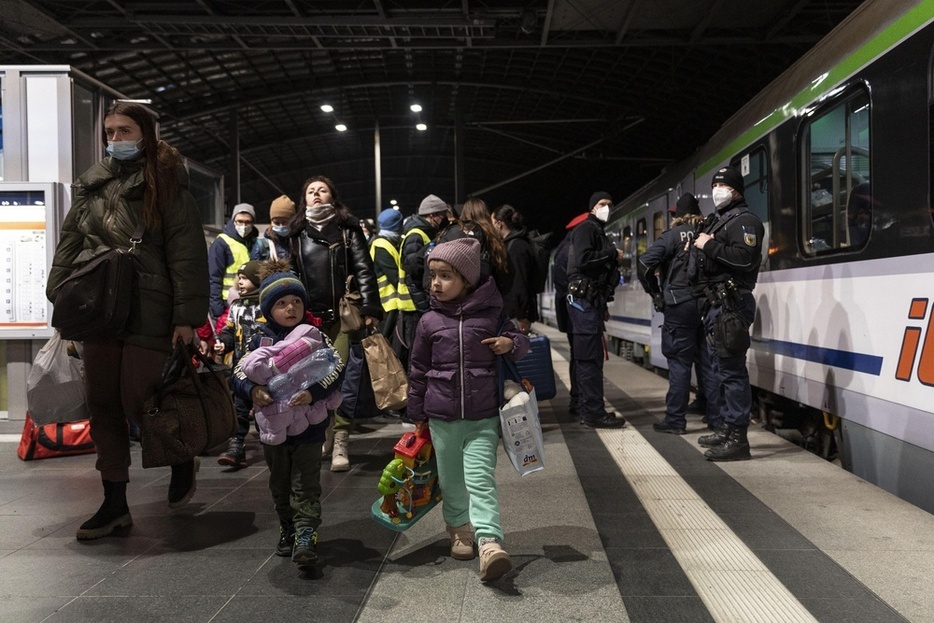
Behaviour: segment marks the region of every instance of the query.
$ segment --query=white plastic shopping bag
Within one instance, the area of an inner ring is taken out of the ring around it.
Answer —
[[[37,355],[27,378],[27,404],[31,417],[37,426],[53,423],[78,421],[88,419],[82,361],[67,354],[67,341],[61,339],[60,334],[56,331],[52,338],[44,345]]]
[[[505,403],[500,409],[500,416],[504,448],[517,472],[523,476],[544,469],[543,459],[544,449],[543,437],[539,417],[538,404],[534,388],[529,392],[513,381],[506,380],[504,390]]]

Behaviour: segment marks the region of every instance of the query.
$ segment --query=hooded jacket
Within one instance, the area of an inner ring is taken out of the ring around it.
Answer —
[[[208,267],[210,282],[210,301],[211,313],[217,319],[229,305],[223,297],[224,289],[224,278],[229,269],[234,262],[234,255],[229,246],[228,242],[222,237],[217,237],[209,248]],[[243,238],[237,231],[232,217],[224,227],[224,233],[243,245],[248,256],[254,248],[258,235],[257,230],[254,225],[249,234]],[[239,267],[233,267],[234,272]]]
[[[448,421],[461,419],[479,420],[497,416],[500,404],[496,356],[481,340],[496,336],[501,321],[502,299],[492,279],[487,278],[463,300],[457,303],[440,301],[431,296],[431,310],[420,319],[410,355],[410,383],[407,416],[415,422],[433,418]],[[500,334],[513,340],[513,349],[506,355],[515,362],[525,356],[530,346],[529,338],[518,332],[511,321],[506,320]]]
[[[295,266],[308,294],[309,310],[325,319],[326,323],[333,322],[337,316],[338,302],[345,292],[347,275],[353,275],[362,298],[361,314],[381,319],[383,315],[375,274],[369,252],[368,244],[362,230],[355,219],[349,218],[342,221],[332,220],[321,231],[308,223],[293,239],[293,247],[296,251]]]
[[[127,295],[132,298],[126,330],[116,337],[130,344],[167,352],[171,350],[171,336],[175,326],[201,326],[208,312],[208,286],[206,245],[199,212],[192,196],[188,191],[188,174],[181,164],[177,171],[181,191],[172,204],[164,207],[161,228],[156,231],[146,230],[132,258],[136,276],[132,291]],[[129,249],[131,237],[143,217],[143,196],[145,185],[142,159],[127,161],[106,157],[86,171],[73,185],[73,202],[64,222],[47,283],[47,297],[54,302],[56,288],[77,269],[92,259],[113,249]]]

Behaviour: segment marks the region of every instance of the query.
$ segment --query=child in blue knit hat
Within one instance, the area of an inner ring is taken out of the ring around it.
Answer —
[[[288,263],[279,261],[269,265],[260,287],[260,306],[266,321],[251,339],[249,351],[234,370],[234,386],[239,395],[252,398],[265,457],[270,473],[269,485],[280,522],[280,537],[276,549],[276,555],[290,556],[293,562],[302,567],[317,563],[317,530],[321,523],[320,484],[321,449],[328,423],[327,410],[339,404],[343,364],[335,351],[330,359],[334,367],[322,378],[289,389],[290,396],[274,398],[273,384],[308,357],[332,346],[327,337],[312,324],[313,319],[307,312],[307,293],[299,278],[288,270]]]

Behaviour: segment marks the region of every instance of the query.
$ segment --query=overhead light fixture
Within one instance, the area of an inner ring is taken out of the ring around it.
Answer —
[[[398,202],[394,199],[392,199],[391,201],[390,199],[390,203],[392,206],[396,206]]]
[[[335,125],[335,129],[340,132],[343,132],[347,130],[347,126],[343,123],[339,123]]]
[[[423,110],[421,105],[416,103],[417,104],[414,104],[410,105],[410,110],[413,112],[417,113],[422,111]]]
[[[334,111],[334,109],[332,105],[328,104],[322,104],[320,107],[321,110],[326,113],[330,113]]]
[[[424,123],[419,123],[416,125],[416,129],[420,131],[426,131],[428,126]]]

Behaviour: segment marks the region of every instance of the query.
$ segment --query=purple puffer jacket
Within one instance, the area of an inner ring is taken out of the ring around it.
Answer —
[[[502,299],[492,278],[488,278],[461,303],[444,303],[431,296],[431,310],[420,319],[410,356],[410,381],[407,415],[412,421],[420,421],[430,418],[452,421],[459,419],[478,420],[498,416],[499,394],[496,358],[488,345],[481,344],[482,340],[497,335],[502,307]],[[505,356],[515,361],[520,359],[528,352],[530,345],[528,337],[518,332],[511,321],[507,321],[500,334],[513,340],[513,350]]]

